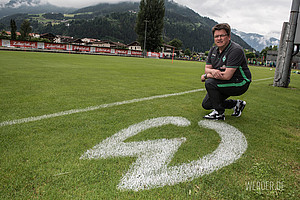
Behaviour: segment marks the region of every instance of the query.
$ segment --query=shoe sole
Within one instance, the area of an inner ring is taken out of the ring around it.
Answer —
[[[224,121],[225,120],[225,116],[224,119],[222,118],[223,119],[219,118],[221,119],[215,118],[209,118],[203,117],[204,119],[213,120],[220,120]]]

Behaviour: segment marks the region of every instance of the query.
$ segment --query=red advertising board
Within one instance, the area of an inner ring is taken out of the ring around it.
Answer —
[[[152,52],[147,52],[147,56],[150,57],[160,57],[160,53]]]
[[[116,49],[115,52],[117,54],[128,54],[128,50],[126,50]]]
[[[71,51],[88,52],[105,53],[110,54],[125,55],[140,56],[144,55],[142,51],[135,50],[121,49],[116,49],[105,47],[95,47],[79,45],[64,44],[56,43],[33,42],[27,41],[7,40],[0,39],[0,46],[11,47],[29,48],[34,49],[45,49],[58,50]],[[160,53],[148,52],[148,56],[155,57],[161,57]]]
[[[16,47],[31,48],[37,48],[37,42],[20,41],[18,41],[10,40],[10,46]]]
[[[75,51],[84,51],[89,52],[90,51],[90,47],[86,46],[84,46],[72,45],[72,50]]]
[[[45,43],[44,46],[45,49],[50,49],[63,50],[67,50],[67,45],[65,44],[59,44],[49,43]]]
[[[96,48],[95,52],[98,53],[111,53],[111,49],[109,48],[104,48],[96,47]]]
[[[142,55],[142,51],[131,51],[131,55]]]

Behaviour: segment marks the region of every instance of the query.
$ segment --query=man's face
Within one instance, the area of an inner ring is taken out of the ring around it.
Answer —
[[[229,43],[230,39],[231,39],[229,35],[228,36],[226,32],[223,28],[222,30],[216,30],[214,33],[214,39],[216,46],[217,46],[221,49],[224,49]]]

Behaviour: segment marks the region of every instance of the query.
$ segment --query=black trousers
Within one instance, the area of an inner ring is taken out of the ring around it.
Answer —
[[[202,103],[202,107],[207,110],[214,109],[220,114],[223,114],[225,111],[225,109],[231,109],[235,106],[237,102],[236,100],[228,99],[231,96],[239,96],[245,93],[248,89],[250,84],[249,82],[245,82],[244,84],[240,83],[243,81],[238,81],[238,79],[236,83],[228,83],[228,81],[219,80],[217,79],[210,78],[205,81],[205,85],[207,92],[207,93]]]

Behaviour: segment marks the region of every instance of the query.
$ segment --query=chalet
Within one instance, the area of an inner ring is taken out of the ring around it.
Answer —
[[[142,50],[142,47],[141,47],[139,42],[137,41],[135,41],[127,45],[127,48],[131,50]]]
[[[102,42],[104,41],[97,40],[99,41],[95,41],[89,44],[92,46],[97,47],[109,47],[110,45],[106,43]]]
[[[11,36],[11,31],[5,31],[5,33],[9,36]],[[16,36],[21,36],[21,33],[20,32],[16,32]]]
[[[162,51],[163,54],[167,57],[172,57],[173,56],[173,52],[175,51],[176,47],[166,44],[163,44]],[[177,54],[175,53],[174,53],[175,56]]]
[[[121,48],[123,49],[127,47],[128,46],[124,44],[119,42],[115,42],[108,40],[102,41],[103,43],[103,47],[116,48]]]
[[[84,45],[85,43],[80,39],[72,39],[74,40],[70,43],[77,45]]]
[[[55,43],[71,43],[74,39],[74,38],[69,36],[65,36],[57,35],[55,39],[54,40]]]
[[[111,42],[111,48],[119,48],[124,49],[128,46],[124,44],[119,42]]]
[[[44,38],[50,40],[52,43],[55,39],[56,37],[57,36],[51,33],[44,33],[46,34],[42,34],[41,33],[40,38]]]
[[[100,40],[92,38],[84,38],[82,39],[81,39],[84,43],[89,44],[91,44],[95,42],[100,41]]]
[[[34,33],[29,33],[29,37],[34,38],[40,38],[40,34]]]
[[[32,38],[40,38],[40,34],[34,33],[29,33],[29,37]],[[11,36],[11,31],[4,31],[7,36]],[[18,37],[22,35],[21,34],[20,32],[16,32],[16,36]]]
[[[92,43],[91,46],[104,47],[110,48],[111,46],[109,41],[96,41]]]

